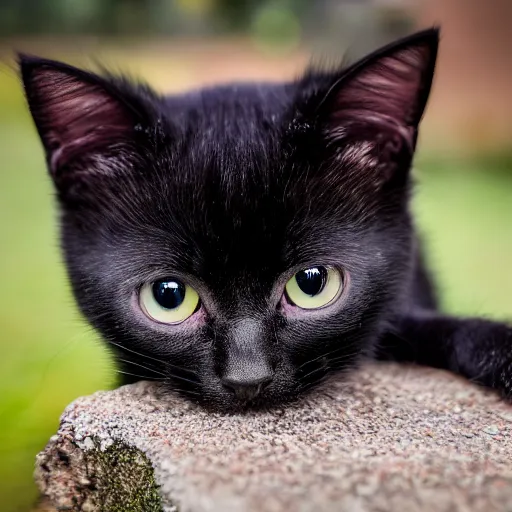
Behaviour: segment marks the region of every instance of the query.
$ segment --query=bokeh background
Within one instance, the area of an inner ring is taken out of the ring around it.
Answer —
[[[237,79],[274,79],[295,77],[309,60],[337,61],[347,53],[353,58],[416,29],[441,23],[442,39],[438,72],[422,132],[416,165],[417,191],[414,205],[420,227],[427,244],[429,262],[435,274],[445,310],[459,314],[477,314],[493,318],[512,319],[512,104],[512,61],[508,53],[512,47],[512,3],[508,0],[415,0],[389,1],[351,0],[0,0],[0,147],[0,508],[3,512],[31,510],[38,496],[32,481],[33,458],[57,428],[60,412],[74,397],[115,386],[115,375],[108,352],[76,312],[59,255],[56,212],[50,181],[45,172],[42,149],[24,103],[12,56],[16,49],[90,66],[95,60],[145,79],[161,91],[178,91],[201,84]]]

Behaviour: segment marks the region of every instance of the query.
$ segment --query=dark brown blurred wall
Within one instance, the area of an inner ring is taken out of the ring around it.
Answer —
[[[424,140],[426,146],[439,149],[472,152],[512,149],[512,0],[418,0],[415,15],[419,27],[426,27],[435,24],[441,24],[441,43],[436,83],[424,126]]]

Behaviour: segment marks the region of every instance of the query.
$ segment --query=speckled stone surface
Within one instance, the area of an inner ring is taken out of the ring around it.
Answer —
[[[182,512],[273,511],[394,511],[512,511],[512,407],[501,402],[494,394],[447,373],[430,369],[390,364],[365,366],[348,380],[332,381],[297,404],[270,412],[228,416],[208,413],[176,396],[165,393],[155,384],[141,383],[78,399],[65,410],[58,434],[51,439],[45,451],[37,457],[36,479],[43,493],[61,510],[178,510]]]

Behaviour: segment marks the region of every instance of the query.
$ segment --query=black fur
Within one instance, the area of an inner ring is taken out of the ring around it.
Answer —
[[[330,71],[309,70],[301,80],[274,84],[230,84],[163,98],[147,88],[110,76],[102,77],[53,61],[20,55],[21,72],[29,106],[46,150],[48,165],[58,193],[62,225],[62,245],[76,298],[84,315],[101,333],[118,358],[120,369],[133,377],[161,379],[189,397],[215,409],[235,410],[248,404],[220,382],[222,378],[270,376],[271,382],[250,405],[272,405],[292,400],[330,374],[355,367],[363,358],[374,357],[407,360],[449,369],[510,395],[512,391],[512,330],[503,325],[482,320],[458,320],[436,312],[435,297],[421,259],[409,209],[410,183],[409,173],[417,137],[417,130],[430,90],[438,44],[438,30],[429,30],[401,40],[346,68]],[[201,297],[201,310],[179,326],[162,325],[149,320],[138,307],[137,296],[142,284],[170,275],[193,285]],[[281,298],[286,281],[297,271],[312,265],[332,265],[345,273],[345,291],[335,303],[321,310],[283,310]]]

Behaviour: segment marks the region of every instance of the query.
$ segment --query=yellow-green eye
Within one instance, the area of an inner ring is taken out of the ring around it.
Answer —
[[[343,283],[342,277],[339,271],[331,267],[319,266],[315,266],[298,272],[289,280],[285,287],[286,295],[291,303],[303,309],[317,309],[328,305],[338,296],[342,289]]]
[[[140,294],[140,303],[141,307],[147,316],[161,323],[174,324],[180,323],[187,319],[198,309],[199,303],[199,297],[196,291],[188,285],[181,282],[175,279],[169,278],[145,284],[141,289]]]

